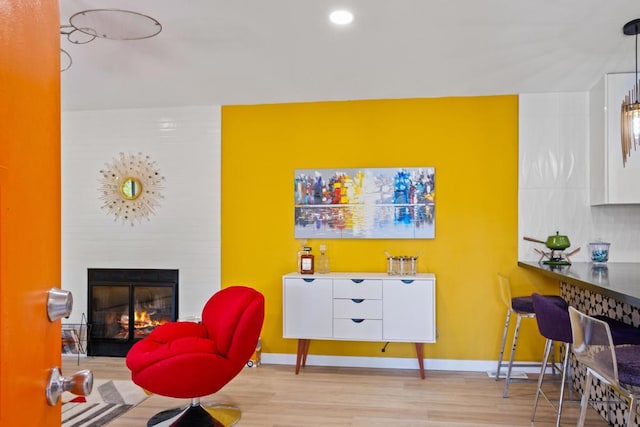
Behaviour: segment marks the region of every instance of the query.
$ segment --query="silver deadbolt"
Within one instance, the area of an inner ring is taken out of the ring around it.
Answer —
[[[54,406],[58,403],[63,392],[67,391],[79,396],[87,396],[92,392],[93,384],[93,373],[89,370],[81,370],[69,377],[63,377],[60,370],[57,366],[50,370],[49,378],[46,390],[46,397],[49,405]]]
[[[47,313],[49,321],[53,322],[64,317],[69,317],[72,311],[73,305],[73,297],[71,291],[54,288],[51,288],[48,292]]]

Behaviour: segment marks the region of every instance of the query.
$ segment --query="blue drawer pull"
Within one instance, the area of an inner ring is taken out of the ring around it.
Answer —
[[[364,279],[352,279],[350,280],[354,283],[359,283],[363,282]]]
[[[314,281],[316,279],[310,278],[303,278],[303,282],[304,281],[308,283],[310,283]]]
[[[402,279],[401,281],[406,284],[410,284],[413,283],[414,280]]]
[[[363,319],[352,319],[351,318],[352,322],[357,323],[361,323],[365,320]]]
[[[357,304],[361,303],[365,300],[363,299],[351,299],[352,301],[353,302]]]

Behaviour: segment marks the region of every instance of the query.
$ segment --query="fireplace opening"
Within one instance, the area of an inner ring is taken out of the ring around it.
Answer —
[[[160,269],[88,269],[88,312],[89,338],[86,353],[91,356],[110,356],[123,357],[137,340],[144,338],[158,326],[167,322],[176,321],[178,317],[178,270]]]

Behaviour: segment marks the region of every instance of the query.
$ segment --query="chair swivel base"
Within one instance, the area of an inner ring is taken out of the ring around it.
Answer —
[[[175,408],[163,411],[153,416],[147,423],[147,427],[229,427],[233,426],[240,420],[241,412],[237,407],[222,405],[203,406],[198,404],[179,408]]]

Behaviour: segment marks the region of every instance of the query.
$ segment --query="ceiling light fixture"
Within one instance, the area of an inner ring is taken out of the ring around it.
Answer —
[[[138,40],[153,37],[161,32],[162,26],[156,19],[140,13],[127,10],[115,9],[93,9],[79,12],[69,17],[69,25],[61,25],[60,34],[66,37],[68,41],[74,44],[86,44],[98,37],[113,40]],[[69,69],[72,64],[72,58],[66,50],[61,49],[61,72]]]
[[[621,112],[621,139],[623,159],[623,167],[624,167],[630,154],[632,145],[635,150],[640,143],[640,83],[638,80],[638,35],[640,32],[640,19],[636,19],[626,23],[623,27],[623,33],[626,35],[635,35],[635,82],[633,88],[626,94],[622,103]]]
[[[331,22],[337,25],[348,25],[353,21],[354,17],[353,13],[347,10],[336,10],[330,13],[329,18]]]

